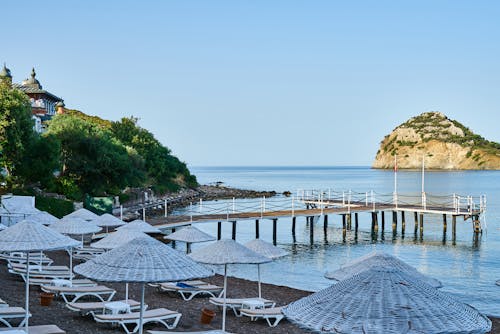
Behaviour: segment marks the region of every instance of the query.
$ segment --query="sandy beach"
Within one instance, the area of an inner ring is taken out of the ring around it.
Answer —
[[[208,298],[203,297],[195,298],[190,301],[183,301],[179,295],[160,292],[151,287],[146,287],[145,301],[150,308],[162,307],[181,312],[183,315],[176,330],[180,332],[202,330],[221,329],[221,312],[208,302]],[[123,329],[98,324],[90,317],[84,317],[67,309],[62,299],[55,299],[49,307],[40,306],[39,299],[40,290],[38,286],[32,286],[30,290],[30,311],[32,315],[29,324],[56,324],[67,332],[76,334],[105,333],[113,334],[124,333]],[[286,320],[282,320],[276,328],[270,328],[264,320],[252,322],[246,317],[239,318],[235,317],[232,312],[228,312],[227,321],[227,331],[234,333],[289,333],[296,334],[309,332],[301,329]],[[7,273],[6,264],[1,264],[0,269],[0,279],[2,290],[0,297],[12,306],[24,306],[24,283],[20,277]],[[293,301],[310,294],[309,292],[276,285],[262,284],[263,297],[277,301],[278,306],[285,305]],[[257,282],[234,278],[229,278],[228,283],[228,297],[248,297],[257,295]],[[200,312],[205,306],[216,311],[217,315],[210,325],[200,325]],[[46,253],[58,264],[63,265],[68,264],[68,257],[64,251]],[[113,288],[118,292],[113,299],[123,299],[125,292],[125,284],[104,284]],[[130,284],[130,298],[140,301],[140,286],[136,284]],[[223,285],[223,277],[217,275],[206,280],[214,284]],[[493,325],[492,333],[500,333],[500,319],[492,319]],[[153,324],[147,324],[144,329],[156,329],[161,330],[166,328]]]

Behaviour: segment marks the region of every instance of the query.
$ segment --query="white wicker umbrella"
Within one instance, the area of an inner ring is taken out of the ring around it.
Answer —
[[[91,221],[96,220],[99,216],[91,211],[87,209],[83,208],[81,208],[63,217],[63,219],[66,218],[79,218],[83,219],[87,221]]]
[[[188,256],[198,262],[206,264],[224,265],[224,287],[223,293],[224,297],[223,312],[222,331],[225,331],[226,308],[227,272],[227,264],[258,264],[271,262],[271,259],[262,256],[231,239],[222,239],[212,244],[194,251]]]
[[[102,228],[98,226],[93,222],[87,221],[81,218],[73,217],[69,218],[65,217],[58,222],[51,225],[50,224],[50,228],[54,229],[60,233],[70,235],[79,235],[92,234],[98,232],[102,230]]]
[[[0,231],[1,231],[7,228],[8,227],[2,224],[0,224]]]
[[[69,217],[65,216],[60,221],[49,226],[49,228],[57,231],[62,234],[71,235],[81,235],[81,244],[83,248],[84,241],[83,238],[85,234],[92,234],[100,231],[102,227],[96,226],[93,222],[85,220],[81,218],[73,217]],[[73,267],[73,250],[70,253],[70,269],[72,273]],[[69,280],[72,281],[71,275]]]
[[[190,244],[193,243],[206,242],[211,241],[215,241],[216,238],[192,226],[187,226],[178,231],[175,232],[163,238],[166,239],[177,241],[185,242],[187,247],[186,248],[186,253],[190,253]]]
[[[30,215],[28,219],[32,221],[38,222],[44,225],[51,225],[51,224],[59,222],[59,218],[56,217],[49,213],[45,211],[39,211],[41,212],[31,215]]]
[[[15,251],[26,252],[26,291],[25,308],[26,312],[25,325],[26,332],[28,332],[29,314],[29,259],[30,251],[36,251],[51,250],[71,248],[80,245],[78,241],[63,235],[40,224],[32,221],[24,220],[0,232],[0,251],[10,252]]]
[[[108,235],[102,239],[96,242],[91,244],[92,247],[98,248],[107,249],[107,250],[116,248],[133,240],[134,239],[147,236],[145,233],[135,230],[126,229],[122,230],[118,230]],[[129,293],[129,287],[127,282],[126,284],[125,300],[127,301]]]
[[[460,302],[448,294],[438,290],[411,274],[398,268],[380,267],[373,267],[318,292],[294,302],[284,308],[283,312],[288,319],[300,326],[316,332],[325,333],[411,333],[415,334],[420,333],[432,334],[443,333],[479,334],[488,332],[491,328],[491,321],[472,307]]]
[[[267,242],[260,239],[255,239],[244,244],[244,246],[263,256],[264,256],[273,260],[290,254],[288,252]],[[261,288],[261,277],[260,264],[258,264],[258,293],[260,298],[262,297]]]
[[[127,243],[128,242],[139,237],[148,236],[144,233],[136,230],[129,230],[123,229],[125,230],[118,230],[109,234],[105,237],[98,241],[91,244],[92,247],[96,248],[109,249],[113,249]]]
[[[127,224],[118,218],[108,213],[105,213],[97,218],[97,219],[93,221],[95,224],[101,227],[106,227],[106,228],[110,227],[114,227],[121,226]]]
[[[144,284],[151,282],[178,281],[211,276],[213,272],[184,255],[152,237],[147,236],[135,239],[125,244],[75,267],[75,272],[87,277],[98,281],[111,282],[136,282],[142,284],[142,289],[140,315],[139,333],[142,333],[142,322],[144,299]]]
[[[137,219],[118,228],[119,230],[126,229],[131,229],[140,231],[146,233],[161,233],[161,232],[158,228],[154,227],[150,224],[141,220]]]
[[[436,288],[442,287],[442,283],[440,281],[422,274],[413,267],[394,256],[383,252],[372,252],[355,260],[347,264],[339,269],[325,274],[326,278],[338,281],[346,279],[365,270],[369,269],[375,266],[383,266],[391,268],[395,268],[407,272],[415,277],[424,281],[428,284]]]

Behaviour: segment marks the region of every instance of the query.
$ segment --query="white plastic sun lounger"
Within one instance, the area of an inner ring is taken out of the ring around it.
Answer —
[[[139,329],[139,322],[140,312],[134,312],[130,313],[93,315],[96,322],[103,323],[120,324],[127,334],[136,333]],[[143,311],[143,324],[151,322],[157,322],[162,324],[168,329],[174,329],[177,325],[182,315],[180,313],[163,308],[160,308]],[[136,326],[130,331],[127,326],[131,324]],[[166,321],[173,321],[170,323]]]
[[[149,334],[172,334],[176,333],[189,334],[231,334],[231,333],[219,330],[198,331],[194,332],[178,332],[164,331],[160,331],[150,330],[146,332]]]
[[[7,303],[2,299],[0,299],[0,308],[4,307],[8,307],[9,306],[8,303]]]
[[[276,304],[274,301],[256,297],[257,298],[226,298],[226,307],[233,310],[233,312],[237,317],[241,317],[240,310],[246,302],[251,301],[258,301],[263,303],[265,308],[273,308]],[[209,302],[219,307],[223,307],[224,303],[224,298],[216,298],[210,297]]]
[[[22,320],[18,326],[20,327],[24,325],[26,320],[25,318],[26,314],[26,310],[24,308],[20,307],[4,307],[0,308],[0,322],[6,326],[10,328],[14,326],[8,321],[14,319],[18,320]]]
[[[37,326],[28,326],[29,334],[66,334],[66,332],[55,325],[41,325]],[[23,330],[19,329],[15,330],[13,330],[9,328],[2,328],[4,329],[0,329],[0,332],[6,332],[6,334],[25,334],[27,333]]]
[[[8,252],[4,253],[0,253],[0,259],[3,259],[10,263],[26,263],[26,253],[22,252]],[[34,253],[30,253],[29,263],[34,264],[51,265],[54,261],[48,257],[44,253],[36,252]]]
[[[45,292],[52,293],[56,295],[61,296],[66,303],[75,302],[81,298],[86,297],[95,297],[101,301],[110,301],[113,297],[116,291],[108,287],[99,285],[95,286],[77,286],[71,287],[49,286],[42,285],[41,290]],[[69,300],[69,296],[73,296],[74,297]]]
[[[56,285],[56,280],[48,278],[34,278],[30,277],[30,285]],[[98,284],[97,283],[88,279],[73,279],[71,282],[71,286],[95,286]]]
[[[193,285],[192,283],[182,282],[178,283],[168,282],[160,283],[158,287],[161,291],[168,292],[175,292],[180,294],[184,301],[188,301],[192,299],[197,295],[208,295],[212,297],[220,297],[223,292],[223,287],[218,286],[203,282],[203,284]]]
[[[190,280],[186,281],[182,281],[178,283],[182,283],[187,284],[194,286],[203,285],[209,284],[207,282],[200,280]],[[149,286],[159,288],[161,283],[148,283]],[[164,282],[167,283],[177,283],[175,282]]]
[[[75,276],[75,275],[68,270],[67,271],[63,271],[59,270],[53,271],[54,270],[48,271],[30,270],[29,275],[30,273],[30,281],[32,278],[53,279],[69,279]],[[24,268],[24,270],[15,268],[16,269],[9,269],[9,273],[15,274],[21,276],[24,281],[26,281],[26,272]]]
[[[44,265],[40,266],[39,264],[30,264],[29,267],[30,272],[33,271],[69,271],[69,267],[64,265]],[[9,268],[22,271],[26,271],[26,264],[24,263],[9,263],[8,266]]]
[[[240,309],[240,314],[244,316],[248,316],[253,321],[259,319],[265,319],[270,327],[274,327],[278,325],[278,324],[284,317],[281,311],[283,307],[271,307],[273,308],[255,309]]]
[[[109,300],[104,302],[85,302],[67,303],[66,306],[70,310],[78,312],[82,315],[95,314],[104,314],[105,308],[105,304],[109,303]],[[140,309],[140,302],[130,299],[128,300],[120,300],[114,302],[120,302],[129,304],[131,310],[136,310]],[[147,309],[147,305],[145,305],[143,309]]]

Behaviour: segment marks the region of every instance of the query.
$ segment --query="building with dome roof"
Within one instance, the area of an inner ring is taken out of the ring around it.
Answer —
[[[63,99],[43,89],[43,87],[40,82],[36,77],[36,73],[34,68],[32,69],[30,77],[22,81],[22,83],[13,83],[11,71],[4,65],[0,72],[0,82],[5,82],[22,91],[29,97],[31,104],[33,117],[35,121],[35,130],[38,132],[44,132],[44,122],[52,118],[53,115],[64,112],[64,103]]]

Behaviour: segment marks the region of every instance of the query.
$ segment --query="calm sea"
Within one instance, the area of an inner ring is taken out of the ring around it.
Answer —
[[[331,215],[326,237],[323,232],[322,222],[316,223],[314,246],[309,244],[309,228],[304,218],[297,219],[296,240],[291,237],[291,219],[283,218],[278,220],[278,246],[290,251],[291,255],[262,266],[262,277],[265,282],[307,290],[317,291],[333,283],[323,277],[325,271],[337,269],[351,260],[376,250],[396,255],[422,272],[443,281],[443,290],[474,306],[488,315],[500,316],[500,286],[495,286],[495,281],[500,278],[500,229],[497,223],[500,218],[500,172],[483,171],[429,172],[425,173],[425,190],[430,193],[448,195],[455,193],[465,195],[486,195],[488,200],[486,219],[487,227],[477,244],[473,239],[471,221],[457,220],[457,239],[454,245],[451,240],[451,226],[449,217],[447,240],[443,242],[442,218],[426,216],[423,240],[415,239],[413,233],[413,215],[407,215],[407,232],[405,238],[398,237],[393,240],[389,222],[390,216],[386,213],[386,233],[384,239],[372,240],[370,233],[370,214],[360,214],[360,234],[356,242],[352,233],[348,232],[346,243],[342,241],[341,217]],[[363,192],[374,190],[380,193],[392,193],[394,186],[394,175],[392,171],[373,170],[367,167],[197,167],[192,169],[201,184],[206,184],[221,181],[228,186],[256,190],[295,191],[299,189],[328,189]],[[398,192],[419,193],[421,188],[421,174],[417,171],[399,171],[398,176]],[[254,238],[255,229],[253,221],[238,222],[237,241],[245,242]],[[256,266],[233,266],[230,270],[230,275],[251,279],[257,279]],[[269,220],[261,222],[260,233],[262,239],[272,241],[272,225]],[[216,223],[196,225],[203,230],[216,236]],[[223,237],[231,238],[231,224],[223,223]]]

